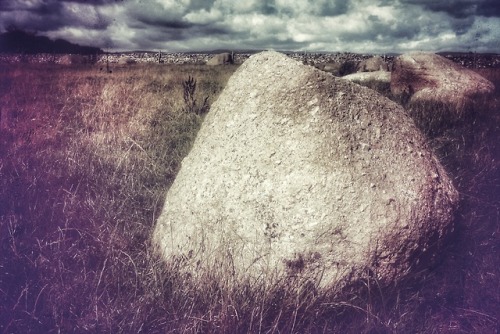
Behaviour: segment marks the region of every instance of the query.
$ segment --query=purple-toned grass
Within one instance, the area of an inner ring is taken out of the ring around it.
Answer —
[[[500,143],[499,94],[475,103],[468,113],[456,119],[447,106],[437,104],[408,106],[407,110],[425,134],[453,178],[462,198],[454,235],[439,257],[439,266],[421,269],[390,286],[379,286],[376,281],[364,279],[346,288],[340,295],[318,290],[312,283],[292,279],[272,286],[232,285],[211,276],[197,283],[151,253],[149,239],[167,190],[203,119],[193,107],[212,103],[237,66],[221,67],[153,65],[116,68],[109,74],[90,67],[63,67],[30,64],[0,66],[0,297],[0,333],[76,332],[165,333],[494,333],[498,327],[499,293]],[[480,70],[482,74],[499,85],[499,70]],[[196,79],[196,90],[185,103],[183,87],[192,85]],[[387,95],[386,87],[378,87]]]

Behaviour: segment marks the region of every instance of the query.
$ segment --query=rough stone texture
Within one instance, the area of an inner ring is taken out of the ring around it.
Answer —
[[[221,53],[215,55],[210,59],[207,61],[207,65],[213,66],[218,65],[222,65],[233,64],[234,62],[233,58],[231,53]]]
[[[358,72],[366,72],[385,71],[389,71],[388,65],[387,64],[383,59],[381,56],[376,56],[369,58],[362,61],[358,64]]]
[[[376,71],[372,72],[359,72],[347,75],[342,77],[344,79],[351,81],[360,82],[364,82],[375,81],[383,83],[388,84],[391,82],[391,72],[385,71]]]
[[[406,273],[414,263],[414,257],[441,240],[449,229],[457,193],[444,170],[425,144],[424,138],[399,106],[369,89],[297,62],[277,52],[263,52],[248,59],[234,74],[206,117],[193,146],[167,195],[163,211],[157,222],[153,238],[154,243],[167,258],[180,260],[194,277],[221,275],[234,284],[245,280],[268,283],[286,275],[297,275],[313,280],[322,288],[338,287],[370,268],[381,282],[387,282]]]
[[[338,74],[339,70],[341,66],[341,63],[324,63],[326,64],[321,64],[321,67],[318,68],[324,71],[327,72],[329,72],[334,74]]]
[[[478,74],[456,63],[441,56],[432,53],[418,52],[414,52],[397,57],[394,63],[391,81],[391,91],[395,96],[404,95],[410,98],[410,102],[421,101],[434,101],[441,102],[455,106],[457,110],[461,110],[466,105],[473,99],[478,96],[492,93],[495,88],[492,83]]]

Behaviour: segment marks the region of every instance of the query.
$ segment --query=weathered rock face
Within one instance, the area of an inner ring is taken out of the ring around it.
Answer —
[[[210,60],[207,61],[207,65],[213,66],[217,65],[220,65],[233,64],[234,61],[231,53],[222,53],[214,55]]]
[[[372,72],[359,72],[347,75],[342,77],[344,79],[351,81],[360,82],[364,82],[375,81],[383,83],[388,84],[391,82],[391,73],[386,71],[376,71]]]
[[[426,146],[423,137],[399,106],[369,89],[301,64],[279,53],[263,52],[248,59],[233,75],[206,118],[191,150],[167,195],[163,211],[157,223],[153,237],[154,242],[165,257],[182,261],[193,276],[221,275],[232,283],[247,280],[270,283],[284,275],[301,275],[316,282],[322,287],[340,286],[368,268],[384,283],[407,272],[414,263],[413,256],[441,240],[450,226],[457,193],[442,167]]]
[[[478,74],[455,63],[441,56],[431,53],[415,52],[399,56],[395,59],[391,81],[391,91],[395,96],[404,95],[410,98],[410,102],[421,101],[435,101],[450,104],[460,110],[474,98],[478,96],[492,93],[495,88],[492,83]]]
[[[326,72],[332,73],[334,75],[338,75],[339,71],[341,67],[341,63],[324,63],[326,64],[321,64],[320,68],[319,66],[318,68]]]
[[[354,73],[356,72],[357,66],[356,62],[347,60],[348,61],[339,62],[335,62],[320,64],[316,66],[319,69],[326,72],[330,73],[335,76],[343,76]]]
[[[358,64],[358,72],[366,72],[385,71],[389,71],[388,65],[387,64],[383,59],[381,56],[375,56],[368,59],[366,59],[362,61]]]

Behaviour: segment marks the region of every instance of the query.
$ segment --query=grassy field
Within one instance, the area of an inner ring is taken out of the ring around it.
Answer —
[[[341,296],[320,295],[315,288],[302,282],[284,282],[275,286],[239,286],[230,291],[208,276],[203,285],[196,284],[173,267],[168,267],[150,251],[149,238],[169,187],[203,120],[203,114],[222,89],[236,66],[212,67],[197,65],[141,65],[113,68],[113,74],[90,67],[59,67],[52,65],[0,65],[0,333],[72,333],[95,332],[118,333],[497,333],[500,296],[499,224],[500,212],[500,139],[499,89],[491,99],[478,101],[459,117],[444,105],[405,105],[406,109],[426,135],[454,179],[462,197],[455,232],[436,267],[424,269],[391,286],[379,286],[375,281],[362,281],[345,289]],[[489,69],[481,72],[500,88],[500,71]],[[374,87],[390,97],[387,87]]]

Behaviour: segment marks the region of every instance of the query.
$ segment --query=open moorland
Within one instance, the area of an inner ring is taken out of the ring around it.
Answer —
[[[460,191],[460,208],[456,218],[454,233],[440,255],[437,265],[412,274],[389,286],[380,286],[376,280],[364,280],[345,288],[340,295],[319,294],[312,286],[282,283],[272,286],[239,286],[229,291],[208,276],[201,286],[176,267],[167,265],[151,251],[150,238],[167,192],[210,107],[238,65],[218,66],[140,63],[129,66],[113,65],[111,74],[100,70],[100,66],[12,63],[0,65],[0,329],[4,333],[75,333],[94,332],[117,333],[497,333],[500,313],[500,144],[500,68],[484,67],[475,70],[495,84],[497,92],[486,100],[476,101],[466,111],[458,114],[443,104],[408,104],[399,101],[425,135]],[[366,83],[369,87],[392,99],[389,86],[377,83]]]

